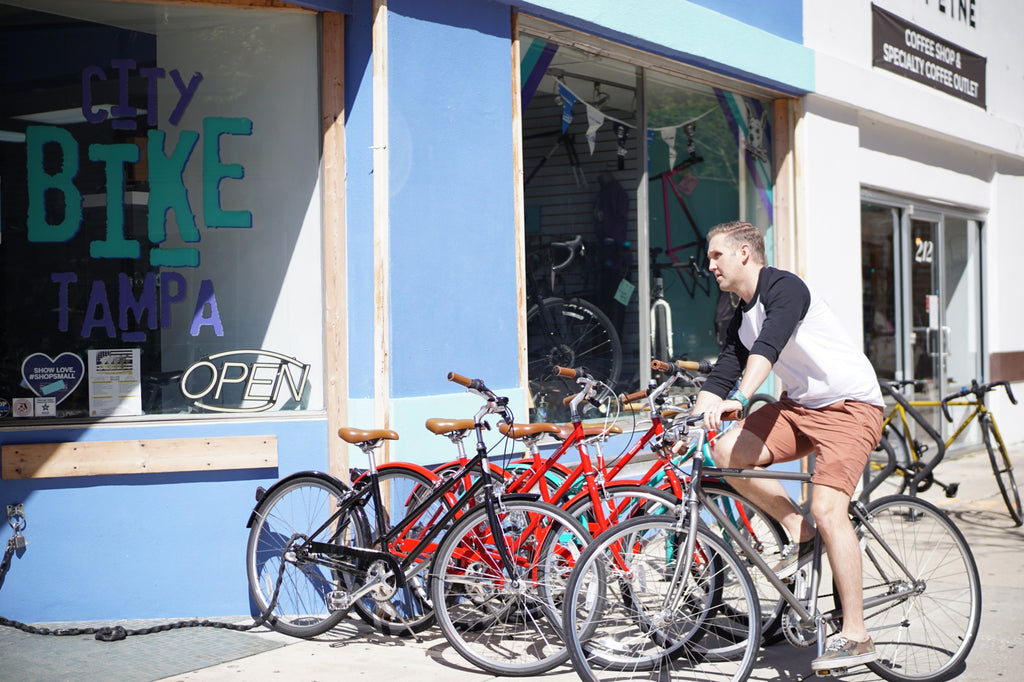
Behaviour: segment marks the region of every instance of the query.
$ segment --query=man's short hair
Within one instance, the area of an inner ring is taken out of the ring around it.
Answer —
[[[765,248],[763,236],[758,228],[752,224],[744,221],[732,221],[715,225],[708,233],[707,238],[709,242],[715,236],[721,234],[725,235],[727,243],[736,248],[747,243],[751,248],[751,252],[755,263],[765,265]]]

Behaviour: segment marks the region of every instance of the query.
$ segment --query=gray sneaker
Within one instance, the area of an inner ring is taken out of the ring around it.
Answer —
[[[850,667],[867,663],[879,659],[879,654],[875,649],[871,639],[861,642],[855,642],[838,635],[829,640],[823,654],[811,662],[812,671],[819,671]]]
[[[812,539],[798,543],[791,543],[784,546],[780,554],[780,560],[773,568],[773,572],[781,579],[788,578],[796,572],[799,566],[807,562],[811,557],[814,547],[814,539]]]

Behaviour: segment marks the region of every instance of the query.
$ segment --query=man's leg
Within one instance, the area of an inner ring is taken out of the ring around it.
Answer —
[[[786,529],[792,542],[801,542],[814,538],[814,529],[797,509],[780,481],[769,479],[753,479],[733,477],[727,481],[742,495],[758,506],[763,511],[781,523]],[[772,463],[772,456],[762,441],[757,437],[741,428],[734,428],[715,441],[713,456],[717,466],[747,469],[766,466]]]
[[[843,615],[843,628],[840,634],[846,639],[861,642],[869,638],[863,618],[863,593],[862,560],[859,542],[848,514],[850,496],[840,490],[824,485],[818,485],[813,488],[811,512],[826,549],[838,593],[842,603]]]

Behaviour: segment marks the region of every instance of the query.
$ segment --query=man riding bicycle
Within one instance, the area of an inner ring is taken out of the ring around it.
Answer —
[[[811,556],[816,527],[825,546],[843,608],[843,628],[811,666],[816,671],[862,664],[879,658],[863,622],[862,567],[859,543],[847,513],[851,498],[871,451],[880,440],[884,402],[871,364],[828,307],[797,275],[765,265],[763,236],[754,225],[740,221],[716,225],[708,234],[709,267],[722,291],[737,294],[742,300],[732,319],[717,364],[698,394],[693,411],[705,414],[705,427],[719,429],[723,414],[744,407],[773,370],[786,388],[779,401],[762,407],[716,441],[714,457],[719,467],[750,468],[795,460],[815,452],[811,514],[814,526],[799,512],[779,481],[766,479],[731,479],[735,489],[785,526],[793,543],[784,548],[776,574],[785,579]]]

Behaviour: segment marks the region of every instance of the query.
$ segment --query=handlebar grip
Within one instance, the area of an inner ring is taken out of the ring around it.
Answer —
[[[713,370],[714,366],[709,360],[695,361],[678,360],[674,362],[676,366],[688,371],[695,371],[704,374],[708,374]]]
[[[567,378],[576,378],[578,375],[578,371],[574,369],[559,366],[555,366],[551,372],[556,376]]]
[[[448,380],[455,383],[467,388],[471,386],[472,382],[470,379],[454,372],[449,372],[447,376]]]
[[[948,396],[940,400],[940,407],[943,414],[947,421],[951,423],[953,422],[953,418],[948,410],[947,402],[950,400],[960,396],[966,394],[966,389],[963,389],[958,395],[952,396]]]
[[[733,410],[735,411],[725,412],[721,415],[723,421],[738,421],[743,418],[742,414],[742,410]]]
[[[1013,393],[1009,382],[1004,380],[997,382],[998,385],[1002,385],[1005,389],[1008,397],[1012,404],[1017,404],[1017,401]]]
[[[636,401],[641,400],[647,397],[647,391],[640,391],[630,394],[624,394],[620,396],[620,400],[625,403],[635,402]]]
[[[651,360],[651,369],[654,371],[665,373],[672,371],[672,366],[665,362],[658,360]]]

